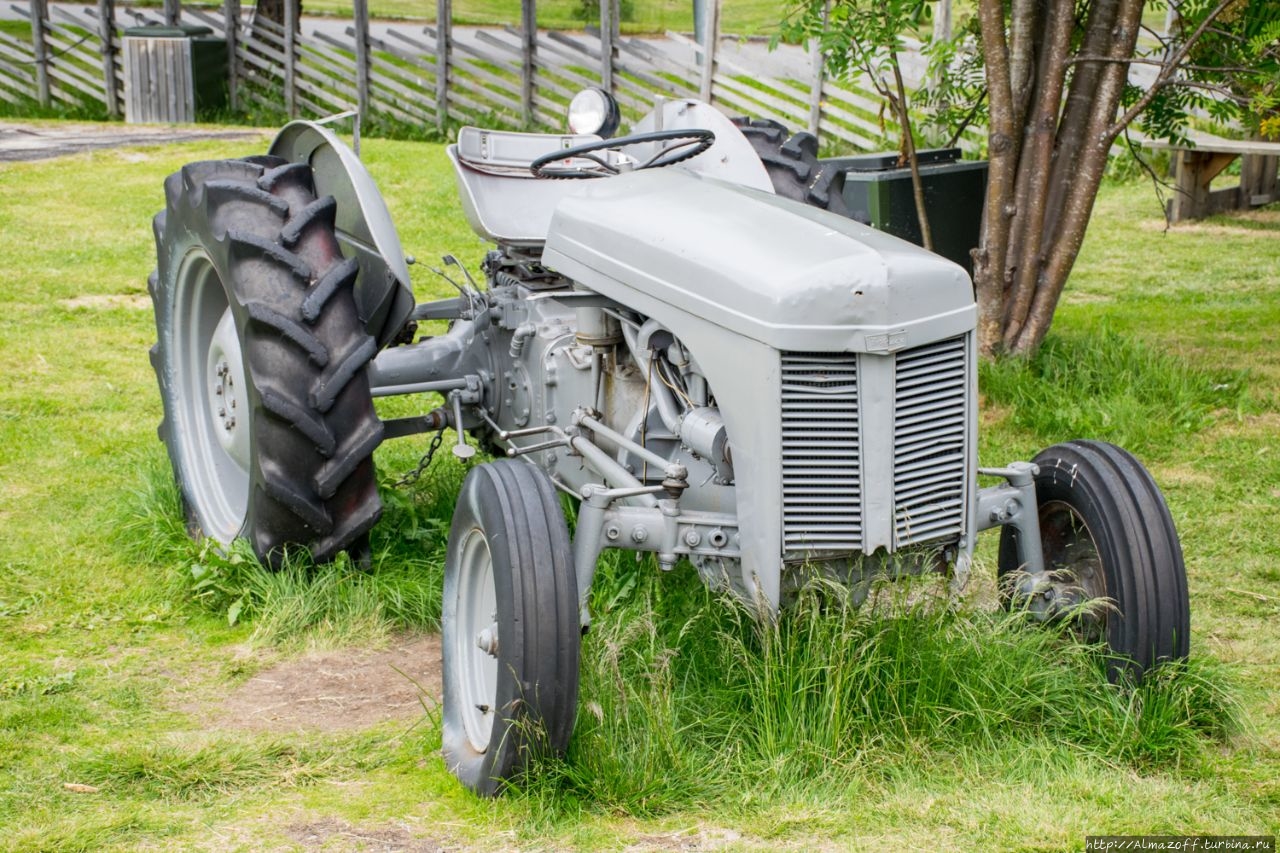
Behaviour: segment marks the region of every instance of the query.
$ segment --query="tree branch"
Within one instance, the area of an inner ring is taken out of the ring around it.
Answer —
[[[987,91],[984,86],[983,90],[975,101],[972,107],[959,123],[958,126],[944,147],[950,148],[955,146],[961,137],[963,133],[973,121],[987,97]]]
[[[1117,57],[1086,55],[1078,55],[1066,61],[1067,65],[1090,63],[1138,65],[1150,65],[1165,68],[1167,61],[1162,59],[1152,59],[1144,57]],[[1208,66],[1188,64],[1182,64],[1175,70],[1195,70],[1221,72],[1244,73],[1256,72],[1257,68],[1241,66]],[[1169,82],[1178,82],[1172,78]]]
[[[1151,102],[1162,88],[1170,82],[1194,46],[1222,13],[1238,0],[1219,0],[1218,4],[1200,23],[1190,36],[1185,39],[1174,53],[1166,58],[1162,72],[1144,94],[1112,124],[1108,128],[1106,133],[1112,140],[1140,114]]]

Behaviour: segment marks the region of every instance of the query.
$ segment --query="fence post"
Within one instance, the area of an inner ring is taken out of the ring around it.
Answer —
[[[224,0],[224,32],[228,54],[228,105],[232,113],[238,112],[238,84],[237,73],[239,30],[241,19],[241,13],[240,0]]]
[[[110,118],[117,118],[120,114],[120,93],[115,68],[115,58],[118,52],[115,22],[115,0],[98,0],[98,23],[104,87],[104,97]]]
[[[825,83],[825,60],[822,50],[820,38],[812,38],[809,45],[813,79],[810,94],[808,131],[820,140],[823,90]],[[827,28],[832,0],[827,0],[824,6],[823,15],[823,32]],[[948,0],[939,0],[940,3]]]
[[[366,118],[369,110],[370,90],[370,71],[371,59],[370,55],[369,10],[368,0],[353,0],[354,32],[356,58],[356,75],[357,109],[361,122]]]
[[[283,76],[285,108],[287,115],[291,118],[296,118],[298,114],[295,74],[296,52],[296,32],[298,24],[298,0],[284,0],[284,61]]]
[[[522,0],[521,44],[522,56],[521,98],[524,124],[526,128],[532,128],[535,123],[534,98],[535,88],[535,64],[537,37],[536,10],[536,0]]]
[[[452,28],[451,0],[437,0],[436,33],[436,121],[438,131],[443,134],[446,126],[448,115],[448,92],[450,81],[450,71]]]
[[[617,29],[617,0],[600,0],[600,35],[601,57],[601,87],[612,95],[615,90],[613,75],[613,70],[615,54],[615,33]]]
[[[167,26],[176,26],[180,24],[181,14],[181,0],[164,0],[163,7],[165,22]]]
[[[37,87],[37,97],[41,107],[48,107],[51,101],[50,78],[48,71],[48,63],[50,59],[46,38],[47,6],[46,0],[30,0],[30,19],[32,27],[33,55]]]
[[[933,35],[933,41],[938,42],[950,41],[953,34],[953,20],[951,0],[938,0],[933,5],[934,18],[932,31]]]
[[[700,94],[700,99],[708,103],[713,103],[714,90],[713,81],[716,66],[715,57],[720,35],[720,0],[707,0],[707,6],[708,18],[706,28],[706,41],[702,46],[702,57],[703,61]]]

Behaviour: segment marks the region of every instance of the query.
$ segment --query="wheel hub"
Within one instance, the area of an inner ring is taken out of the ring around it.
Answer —
[[[208,388],[207,401],[214,434],[220,445],[241,467],[247,469],[249,464],[249,436],[244,424],[247,407],[241,350],[232,315],[229,307],[224,313],[213,333],[207,359]]]
[[[479,530],[471,530],[461,546],[459,581],[456,600],[458,629],[452,650],[460,666],[462,700],[460,704],[463,727],[470,746],[477,754],[487,751],[494,727],[500,640],[497,619],[497,605],[491,555],[484,534]]]
[[[175,280],[174,326],[166,343],[173,358],[173,427],[185,495],[203,533],[217,541],[229,544],[243,529],[249,498],[249,472],[252,455],[247,390],[241,347],[227,293],[210,258],[197,250],[185,258]]]
[[[1068,617],[1076,620],[1084,636],[1091,640],[1105,639],[1107,616],[1105,602],[1107,590],[1098,549],[1091,533],[1078,512],[1068,504],[1060,501],[1049,501],[1040,508],[1040,524],[1046,569],[1043,574],[1027,576],[1020,586],[1020,593],[1028,598],[1029,608],[1045,620]],[[1082,606],[1096,601],[1097,607]]]

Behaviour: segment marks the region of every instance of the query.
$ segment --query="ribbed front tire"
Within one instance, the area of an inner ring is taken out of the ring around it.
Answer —
[[[1033,461],[1040,467],[1035,480],[1043,552],[1048,580],[1037,594],[1087,605],[1071,615],[1081,620],[1087,637],[1105,641],[1110,651],[1109,674],[1114,681],[1126,677],[1136,679],[1161,662],[1186,658],[1189,650],[1189,602],[1185,566],[1173,520],[1162,495],[1149,473],[1132,455],[1117,446],[1097,441],[1072,441],[1043,450]],[[999,573],[1006,579],[1018,571],[1018,530],[1005,526],[1000,544]],[[1089,598],[1110,600],[1097,608],[1088,605]]]
[[[579,676],[580,629],[576,578],[567,528],[555,490],[546,474],[523,461],[499,460],[472,468],[463,484],[453,518],[447,551],[442,612],[443,685],[443,753],[447,767],[466,787],[483,796],[495,796],[538,755],[560,755],[567,749],[575,721]]]

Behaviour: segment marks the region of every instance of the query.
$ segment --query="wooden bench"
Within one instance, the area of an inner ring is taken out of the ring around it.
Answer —
[[[1280,162],[1280,143],[1246,140],[1231,140],[1200,132],[1190,132],[1187,137],[1192,146],[1181,146],[1149,139],[1144,144],[1151,149],[1165,149],[1171,152],[1176,192],[1167,202],[1166,216],[1170,222],[1202,218],[1222,211],[1248,209],[1280,200],[1280,190],[1277,185],[1277,173]],[[1210,183],[1237,158],[1241,157],[1241,179],[1238,186],[1211,190]]]

